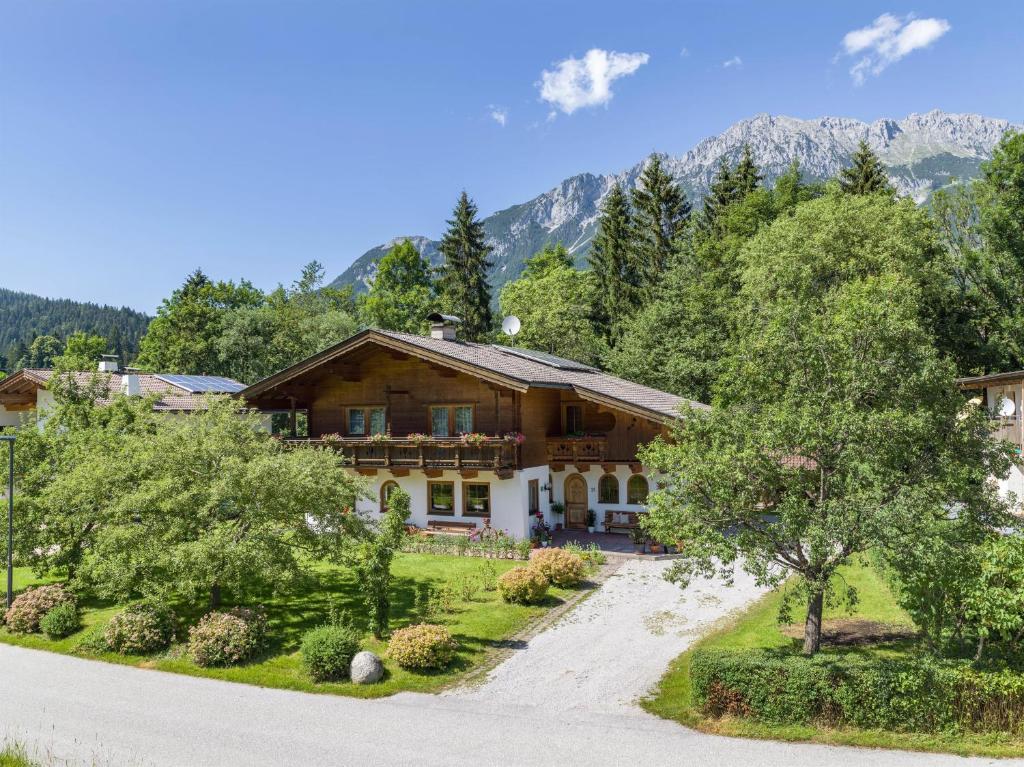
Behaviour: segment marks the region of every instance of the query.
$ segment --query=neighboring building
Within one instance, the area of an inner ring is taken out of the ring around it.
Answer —
[[[481,526],[484,520],[520,539],[530,534],[531,515],[540,511],[551,525],[560,521],[570,528],[586,527],[588,509],[594,509],[600,530],[607,512],[643,512],[652,483],[650,472],[637,460],[637,447],[664,433],[685,406],[708,407],[606,374],[584,364],[525,349],[460,341],[456,337],[457,319],[434,314],[430,337],[367,329],[242,391],[247,404],[266,413],[288,413],[294,439],[299,412],[305,415],[308,433],[300,438],[320,441],[341,451],[351,468],[370,479],[374,500],[359,502],[360,511],[380,512],[393,488],[401,487],[411,495],[411,523],[424,528],[431,522],[460,522]],[[551,514],[552,502],[565,504],[564,516]]]
[[[1024,445],[1024,421],[1021,409],[1024,402],[1024,371],[1014,371],[958,379],[957,383],[965,390],[978,392],[975,402],[988,410],[994,427],[994,436],[1008,441],[1014,445],[1019,456]],[[1024,472],[1020,466],[1013,465],[1007,478],[999,481],[1000,494],[1005,497],[1013,493],[1019,503],[1024,500]]]
[[[99,364],[98,372],[105,375],[107,384],[107,397],[99,400],[100,404],[108,403],[117,394],[136,396],[158,396],[152,408],[160,412],[186,413],[205,408],[204,395],[208,393],[235,394],[246,387],[241,383],[224,377],[140,373],[131,369],[121,369],[116,357],[107,355]],[[54,395],[48,390],[47,385],[56,372],[50,369],[25,368],[0,381],[0,428],[21,425],[28,419],[45,420],[46,414],[55,404]],[[86,384],[96,373],[76,371],[75,375],[81,384]]]

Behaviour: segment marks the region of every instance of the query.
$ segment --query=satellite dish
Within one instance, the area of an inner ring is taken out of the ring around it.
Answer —
[[[1013,400],[1003,397],[999,406],[999,415],[1002,417],[1012,417],[1016,412],[1016,406]]]
[[[518,317],[511,315],[504,318],[502,322],[502,331],[511,338],[514,346],[514,336],[521,330],[521,323]]]

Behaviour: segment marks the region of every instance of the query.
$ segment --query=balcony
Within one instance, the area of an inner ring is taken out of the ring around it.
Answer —
[[[504,473],[517,467],[517,445],[500,437],[489,437],[481,441],[468,443],[458,439],[436,438],[415,441],[399,437],[383,439],[353,438],[334,438],[327,439],[285,439],[286,444],[330,447],[340,453],[346,460],[346,464],[354,468],[404,468],[470,470],[492,470]]]
[[[564,436],[548,437],[546,442],[548,463],[595,463],[605,461],[607,457],[607,437],[603,435],[589,435],[587,436]]]

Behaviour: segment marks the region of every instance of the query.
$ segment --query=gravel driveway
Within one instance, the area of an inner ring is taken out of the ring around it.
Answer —
[[[629,560],[604,582],[603,586],[555,625],[529,641],[528,645],[496,668],[482,685],[449,691],[446,695],[471,700],[485,700],[562,712],[581,711],[619,713],[635,711],[635,701],[651,690],[672,660],[718,620],[753,601],[763,593],[746,573],[738,572],[732,589],[715,580],[696,579],[684,590],[662,578],[670,562]]]

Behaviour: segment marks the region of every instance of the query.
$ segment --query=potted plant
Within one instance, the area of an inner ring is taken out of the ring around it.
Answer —
[[[525,440],[525,435],[520,432],[509,432],[504,435],[504,440],[507,442],[518,445],[522,444]]]
[[[594,533],[596,524],[596,513],[594,509],[588,509],[587,514],[587,527],[588,533]]]
[[[391,439],[390,433],[384,432],[377,432],[370,435],[368,439],[371,443],[378,444],[385,443]]]
[[[661,554],[663,551],[663,545],[659,542],[655,540],[650,540],[650,552],[653,554]]]
[[[468,433],[463,433],[460,438],[463,444],[473,446],[480,446],[484,444],[487,439],[487,435],[482,433],[474,433],[470,432]]]
[[[407,435],[406,440],[412,444],[418,446],[430,440],[431,439],[429,435],[422,433],[415,432]]]
[[[564,504],[557,502],[550,503],[550,510],[553,515],[560,520],[565,510]],[[562,530],[563,524],[561,521],[556,521],[555,526],[555,530]]]
[[[326,447],[335,449],[341,445],[343,440],[342,436],[337,433],[321,434],[320,440]]]
[[[636,553],[644,553],[646,540],[645,532],[640,527],[635,527],[630,530],[630,538],[634,545],[634,549]]]

